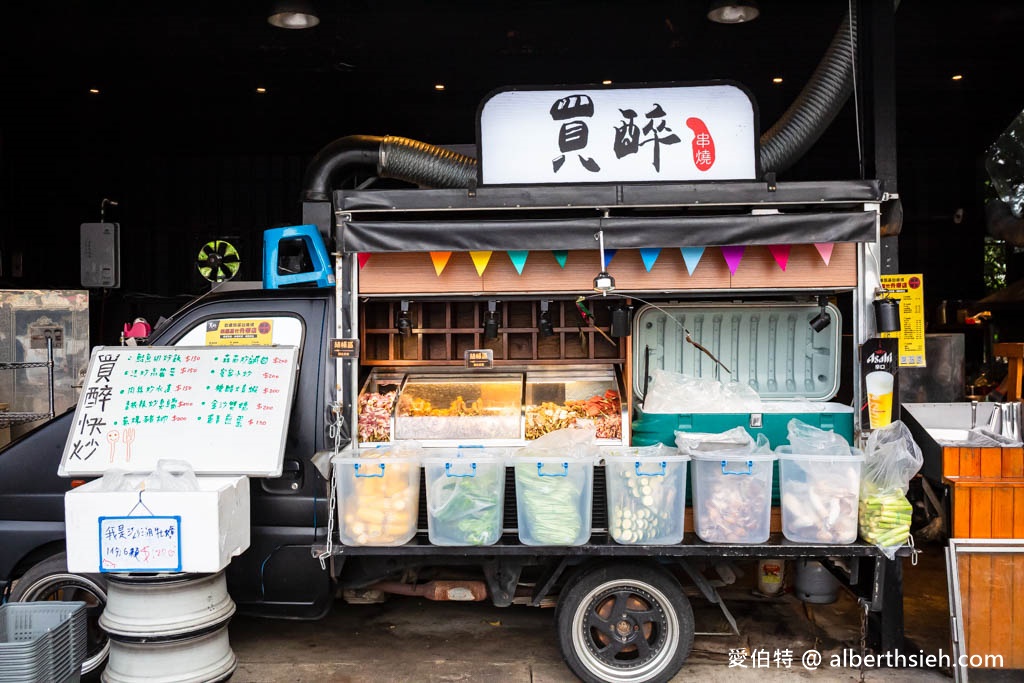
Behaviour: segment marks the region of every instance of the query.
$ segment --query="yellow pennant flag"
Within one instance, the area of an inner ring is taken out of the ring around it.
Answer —
[[[440,276],[447,264],[453,252],[447,251],[445,252],[430,252],[430,256],[432,260],[437,276]]]
[[[470,254],[479,276],[482,276],[488,264],[493,252],[491,251],[469,251]]]

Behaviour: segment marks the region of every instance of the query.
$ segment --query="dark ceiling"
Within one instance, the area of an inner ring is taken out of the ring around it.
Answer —
[[[732,79],[748,87],[759,106],[761,130],[766,130],[794,99],[825,52],[851,0],[760,0],[761,16],[747,25],[718,25],[706,20],[709,0],[637,1],[581,0],[314,0],[322,23],[312,30],[286,31],[267,24],[267,2],[188,1],[38,1],[0,22],[0,174],[0,286],[77,286],[77,223],[97,219],[99,198],[112,195],[122,202],[114,219],[138,229],[185,234],[189,253],[206,235],[241,234],[257,260],[259,229],[297,218],[302,169],[315,152],[333,138],[351,134],[400,135],[442,145],[474,142],[476,106],[489,91],[504,86]],[[892,64],[900,185],[908,217],[901,248],[915,268],[929,265],[926,228],[978,200],[984,179],[979,163],[985,149],[1024,106],[1024,2],[1001,1],[945,2],[906,0],[897,3]],[[782,179],[844,179],[858,176],[855,107],[848,103],[819,144]],[[127,287],[144,291],[174,289],[174,268],[191,271],[190,256],[169,256],[181,262],[163,274],[142,276],[130,250],[149,247],[151,239],[125,234]],[[54,269],[50,255],[32,259],[41,236],[56,235],[70,247],[66,262]],[[869,117],[874,85],[868,78],[858,82],[862,117]],[[25,252],[25,277],[11,280],[10,253]],[[977,250],[984,229],[976,211],[967,211]],[[859,0],[858,7],[893,6],[881,0]]]
[[[505,85],[727,79],[739,80],[755,93],[765,129],[790,102],[818,62],[847,9],[848,0],[761,0],[761,17],[746,25],[718,25],[706,20],[708,1],[506,0],[318,0],[319,27],[291,32],[267,24],[267,2],[216,2],[211,0],[58,2],[33,2],[31,22],[6,19],[0,29],[5,120],[20,117],[112,145],[147,131],[181,144],[220,145],[230,148],[270,146],[289,151],[311,151],[340,134],[401,134],[434,142],[472,142],[476,104],[490,90]],[[1024,23],[1024,3],[986,0],[969,2],[898,1],[895,66],[902,123],[909,132],[946,130],[942,109],[968,106],[989,111],[1003,126],[1019,108],[1022,58],[1018,43]],[[950,81],[953,73],[963,73],[963,82]],[[781,86],[770,83],[775,75],[785,79]],[[434,83],[445,83],[445,92],[435,92]]]

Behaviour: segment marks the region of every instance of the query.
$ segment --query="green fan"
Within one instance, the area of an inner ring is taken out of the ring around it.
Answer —
[[[237,273],[240,267],[240,258],[237,250],[231,243],[221,240],[213,240],[204,245],[199,251],[196,262],[197,268],[202,277],[211,282],[222,282],[232,279]]]

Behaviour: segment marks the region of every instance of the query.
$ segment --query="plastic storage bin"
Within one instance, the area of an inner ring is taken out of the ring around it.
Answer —
[[[500,539],[502,532],[505,481],[504,452],[475,448],[446,451],[443,455],[424,458],[428,534],[431,544],[449,546],[474,546],[491,545]]]
[[[650,544],[655,545],[680,543],[684,535],[684,523],[688,456],[673,449],[657,449],[651,454],[651,448],[627,448],[606,452],[605,463],[609,534],[617,542],[623,544]]]
[[[693,459],[692,481],[694,524],[698,537],[709,543],[763,543],[769,539],[772,496],[774,453],[746,453],[729,447],[718,450],[702,450],[690,452]],[[723,444],[703,444],[709,448]]]
[[[0,605],[0,680],[12,682],[33,681],[59,682],[78,681],[87,650],[87,608],[85,602],[44,602],[11,603]]]
[[[513,458],[516,490],[518,530],[520,542],[527,545],[582,545],[589,540],[591,533],[591,514],[593,491],[593,473],[594,459],[590,457],[568,458],[523,455]]]
[[[851,543],[857,539],[858,509],[861,467],[865,457],[858,449],[850,448],[850,455],[809,455],[793,453],[791,446],[781,446],[775,450],[779,461],[782,525],[783,534],[788,539],[795,542],[841,544]]]
[[[400,546],[412,539],[416,532],[419,500],[420,472],[420,457],[409,455],[386,455],[377,450],[369,450],[359,453],[346,451],[332,459],[338,503],[338,525],[340,541],[345,545],[358,546]]]

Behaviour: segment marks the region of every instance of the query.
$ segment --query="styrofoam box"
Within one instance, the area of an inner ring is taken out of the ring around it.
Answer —
[[[856,541],[858,530],[858,506],[862,464],[865,458],[858,449],[851,448],[848,455],[793,454],[791,446],[782,446],[775,450],[779,460],[782,527],[784,536],[793,542],[843,544]]]
[[[200,491],[102,491],[103,479],[97,479],[65,493],[65,509],[68,569],[73,572],[168,572],[209,573],[221,571],[250,545],[250,489],[248,476],[203,476],[197,478]]]

